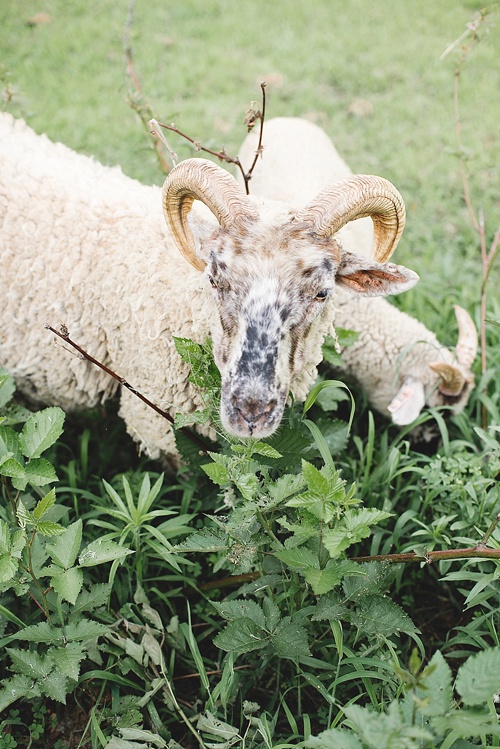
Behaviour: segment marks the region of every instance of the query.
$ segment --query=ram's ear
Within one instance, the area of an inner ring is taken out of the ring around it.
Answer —
[[[196,256],[200,261],[200,265],[196,264],[197,269],[202,271],[202,267],[208,260],[208,253],[205,247],[207,241],[214,236],[220,227],[211,211],[204,204],[199,201],[194,201],[193,206],[187,218],[187,222],[195,243],[196,252]]]
[[[413,271],[402,266],[391,263],[381,263],[346,252],[342,256],[336,275],[336,283],[342,287],[356,294],[367,296],[381,296],[398,294],[411,288],[418,282],[419,276]]]

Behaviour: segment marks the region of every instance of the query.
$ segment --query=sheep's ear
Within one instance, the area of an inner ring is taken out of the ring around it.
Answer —
[[[196,248],[196,254],[205,264],[208,259],[207,253],[204,249],[204,245],[208,239],[212,237],[219,226],[214,216],[208,208],[202,202],[195,201],[192,209],[188,215],[187,222],[194,239]]]
[[[356,294],[367,296],[381,296],[398,294],[411,288],[418,282],[419,276],[413,271],[402,266],[389,263],[379,263],[373,260],[355,255],[351,253],[343,253],[336,275],[336,283],[342,287]]]

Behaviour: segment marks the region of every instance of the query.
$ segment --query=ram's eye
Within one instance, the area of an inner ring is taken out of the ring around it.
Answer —
[[[211,276],[209,276],[209,281],[211,285],[214,289],[217,288],[217,283],[213,277]]]
[[[329,290],[327,289],[323,289],[316,294],[315,299],[319,301],[325,301],[328,296],[329,292]]]

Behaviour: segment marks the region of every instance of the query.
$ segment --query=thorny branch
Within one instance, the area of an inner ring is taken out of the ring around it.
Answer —
[[[196,150],[205,152],[227,163],[234,164],[240,171],[245,187],[246,194],[249,194],[249,184],[254,169],[263,149],[262,143],[266,103],[266,84],[263,80],[260,85],[262,94],[262,106],[260,110],[257,107],[257,103],[253,101],[250,109],[246,112],[245,123],[250,132],[258,121],[260,123],[259,138],[258,145],[253,162],[248,171],[245,170],[238,157],[234,158],[227,154],[224,147],[218,151],[213,150],[206,147],[182,131],[173,124],[168,125],[164,123],[159,122],[155,119],[151,119],[148,124],[154,134],[158,137],[158,128],[160,127],[175,133],[194,145]],[[164,142],[167,148],[171,151],[165,140]]]
[[[70,338],[67,330],[64,326],[58,331],[50,325],[46,323],[45,328],[49,330],[74,348],[80,355],[84,359],[95,365],[117,381],[131,392],[153,410],[174,425],[174,419],[171,414],[159,407],[147,398],[123,378],[101,362],[93,357]],[[199,437],[186,427],[181,427],[179,431],[181,431],[205,453],[210,449]]]
[[[481,371],[484,376],[487,366],[486,330],[487,314],[487,280],[500,244],[500,225],[496,231],[489,250],[487,249],[484,217],[481,209],[478,216],[473,207],[470,193],[468,176],[462,149],[462,122],[460,108],[460,83],[463,67],[467,58],[481,38],[480,33],[484,26],[487,17],[494,7],[490,6],[480,10],[471,22],[467,24],[466,29],[458,39],[445,50],[440,59],[442,59],[461,43],[461,51],[454,74],[454,90],[453,94],[455,119],[455,131],[459,157],[459,166],[464,198],[472,225],[479,237],[482,269],[480,325],[481,359]],[[487,429],[487,413],[486,406],[483,402],[482,409],[482,428]]]

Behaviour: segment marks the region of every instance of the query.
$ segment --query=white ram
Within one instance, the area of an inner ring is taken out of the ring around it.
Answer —
[[[20,390],[36,400],[72,408],[91,406],[114,391],[117,384],[90,364],[70,355],[62,346],[48,347],[45,322],[64,324],[82,346],[164,408],[190,411],[202,402],[171,342],[174,334],[202,342],[211,334],[223,385],[221,415],[225,428],[238,435],[261,437],[271,434],[279,423],[289,390],[302,399],[314,380],[324,334],[329,331],[335,312],[333,286],[347,286],[360,295],[397,293],[413,286],[418,276],[403,267],[346,253],[332,235],[358,215],[371,215],[375,227],[374,256],[384,262],[395,247],[404,225],[404,206],[395,188],[381,178],[351,177],[338,187],[325,189],[304,209],[292,209],[290,205],[247,198],[227,171],[206,160],[190,159],[178,165],[164,183],[164,204],[168,226],[162,218],[160,188],[148,187],[44,137],[36,135],[24,122],[0,114],[0,365],[12,371]],[[130,433],[151,455],[177,455],[170,426],[124,388],[119,409]]]
[[[342,351],[343,369],[359,381],[373,406],[399,425],[409,424],[417,418],[424,406],[449,406],[456,414],[465,407],[474,384],[471,366],[477,351],[477,332],[470,316],[463,308],[455,307],[459,333],[456,349],[452,351],[440,344],[435,335],[420,322],[399,310],[384,299],[355,297],[340,288],[336,295],[336,326],[359,332],[357,342]],[[258,162],[250,183],[250,192],[266,199],[285,201],[297,206],[309,203],[320,190],[333,181],[347,179],[351,172],[323,131],[313,123],[297,118],[277,118],[266,123],[263,156]],[[344,250],[366,256],[370,256],[373,239],[373,225],[370,220],[361,219],[347,225],[339,231],[338,237]],[[257,133],[250,133],[239,154],[243,164],[251,163],[257,148]]]

